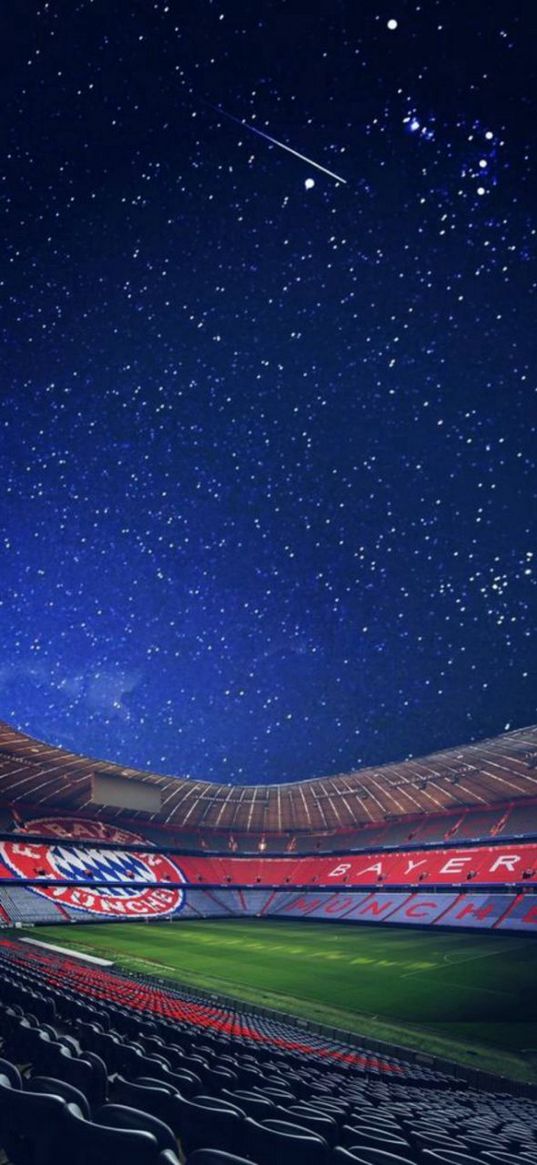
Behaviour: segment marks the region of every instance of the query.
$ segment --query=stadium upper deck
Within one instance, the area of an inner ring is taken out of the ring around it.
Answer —
[[[93,760],[36,740],[0,723],[0,806],[16,811],[27,806],[34,810],[74,814],[115,821],[137,821],[142,825],[214,835],[232,831],[262,836],[293,832],[322,835],[342,835],[359,827],[371,829],[371,841],[377,826],[444,815],[448,832],[450,813],[455,825],[469,809],[474,815],[503,805],[514,807],[515,814],[537,796],[537,726],[525,728],[489,740],[398,763],[294,783],[241,786],[205,782],[189,778],[163,776]],[[128,809],[99,803],[94,791],[99,778],[112,779],[117,790],[142,784],[156,795],[156,809]]]

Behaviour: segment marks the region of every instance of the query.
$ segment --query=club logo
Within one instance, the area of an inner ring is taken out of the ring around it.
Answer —
[[[1,843],[1,855],[10,870],[22,877],[57,880],[59,885],[31,887],[32,891],[68,909],[107,917],[156,917],[178,912],[184,904],[184,876],[176,864],[165,855],[152,851],[102,850],[98,842],[107,841],[128,847],[133,844],[147,844],[143,838],[135,834],[101,822],[78,819],[35,819],[27,823],[17,836],[17,840]],[[34,834],[44,832],[58,838],[58,842],[47,845],[24,842],[23,833]],[[95,841],[95,846],[76,847],[76,839]],[[85,885],[61,885],[65,879]],[[137,882],[137,886],[129,886],[130,881]],[[120,881],[121,885],[105,885]]]

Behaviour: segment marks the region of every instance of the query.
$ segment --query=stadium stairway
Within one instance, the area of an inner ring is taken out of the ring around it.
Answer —
[[[92,968],[0,939],[0,1145],[13,1165],[132,1165],[174,1165],[186,1155],[187,1165],[275,1165],[400,1165],[537,1165],[537,1104],[534,1098],[476,1091],[467,1082],[400,1059],[376,1057],[366,1051],[299,1034],[295,1027],[201,1002],[190,993],[162,989],[144,981]]]

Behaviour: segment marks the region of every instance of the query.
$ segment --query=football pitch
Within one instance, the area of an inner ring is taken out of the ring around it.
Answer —
[[[300,921],[219,919],[173,923],[81,925],[31,929],[30,937],[110,958],[126,969],[170,979],[343,1029],[438,1055],[515,1078],[537,1080],[537,941],[523,936],[448,932],[342,925]]]

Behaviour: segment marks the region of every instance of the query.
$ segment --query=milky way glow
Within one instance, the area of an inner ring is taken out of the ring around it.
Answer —
[[[0,632],[0,717],[34,736],[126,765],[231,782],[290,780],[396,760],[500,733],[535,721],[535,207],[535,56],[528,8],[466,3],[398,4],[396,12],[359,5],[208,2],[135,4],[127,17],[113,4],[30,3],[12,8],[2,44],[3,121],[1,314],[4,358],[0,407]]]

